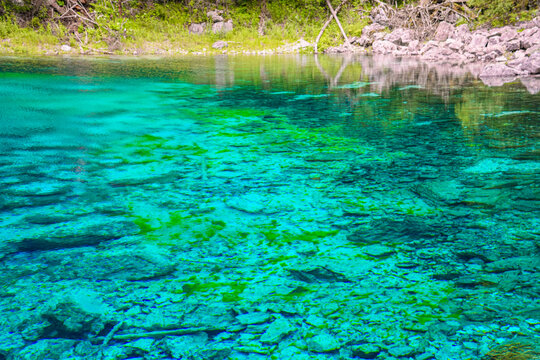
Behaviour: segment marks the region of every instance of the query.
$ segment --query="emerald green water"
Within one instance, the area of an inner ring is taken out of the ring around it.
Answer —
[[[540,353],[540,161],[540,99],[529,79],[489,88],[469,73],[396,59],[294,56],[149,59],[0,58],[0,359],[476,359],[513,349],[537,360]]]

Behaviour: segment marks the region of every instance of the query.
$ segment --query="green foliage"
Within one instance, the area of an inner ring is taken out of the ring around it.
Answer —
[[[533,14],[537,12],[538,8],[536,0],[500,0],[496,1],[488,0],[470,0],[468,4],[479,12],[478,21],[480,23],[488,23],[494,26],[500,26],[518,21],[525,20],[532,18]]]
[[[0,38],[4,39],[0,43],[0,53],[30,54],[41,53],[43,44],[58,44],[59,39],[58,34],[62,32],[53,33],[49,26],[45,27],[36,21],[36,25],[35,29],[29,28],[23,28],[17,25],[15,18],[11,15],[0,17]],[[58,29],[64,29],[61,25]]]
[[[190,52],[213,51],[211,45],[218,40],[229,41],[228,51],[275,49],[302,38],[312,43],[330,13],[324,1],[315,0],[267,1],[240,0],[217,3],[191,0],[158,2],[137,0],[126,1],[121,15],[114,1],[94,0],[90,9],[97,25],[90,26],[90,20],[77,29],[80,37],[68,34],[60,23],[51,21],[46,5],[36,8],[34,2],[28,1],[22,6],[17,6],[6,0],[0,0],[0,32],[3,38],[10,38],[11,45],[0,44],[0,52],[16,52],[37,53],[51,50],[60,42],[79,46],[84,50],[96,49],[129,53],[165,53],[176,54]],[[497,25],[530,19],[537,11],[537,0],[470,0],[469,5],[479,13],[478,22]],[[362,28],[370,21],[365,14],[373,4],[364,0],[351,0],[339,13],[339,18],[348,36],[360,36]],[[211,32],[211,22],[205,13],[216,8],[224,11],[224,18],[233,20],[234,30],[226,34]],[[318,45],[320,50],[342,43],[343,38],[334,20],[324,33]],[[206,32],[198,36],[188,33],[188,26],[194,23],[206,23]],[[38,34],[31,35],[16,23],[24,24]],[[395,3],[400,6],[411,3],[416,0],[399,0]],[[334,7],[339,5],[339,0],[331,0]],[[64,5],[65,0],[57,0],[57,4]],[[264,35],[258,34],[261,29]]]
[[[0,37],[3,38],[9,38],[19,30],[19,28],[15,23],[14,19],[10,16],[5,16],[4,18],[0,19]]]

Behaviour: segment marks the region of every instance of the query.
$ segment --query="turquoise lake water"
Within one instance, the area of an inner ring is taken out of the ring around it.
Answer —
[[[113,58],[0,58],[0,359],[412,359],[416,360],[515,359],[540,359],[540,95],[535,88],[540,79],[531,78],[490,88],[465,70],[389,58],[298,56],[275,57]]]

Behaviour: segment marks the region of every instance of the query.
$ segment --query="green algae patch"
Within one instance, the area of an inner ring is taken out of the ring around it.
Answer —
[[[279,246],[287,244],[291,244],[297,242],[306,242],[314,244],[320,243],[323,239],[337,235],[339,232],[339,230],[322,230],[308,231],[300,229],[302,231],[299,233],[293,233],[289,231],[285,230],[281,231],[276,229],[272,230],[265,230],[261,232],[267,244],[271,246]]]
[[[133,222],[135,225],[139,227],[139,234],[144,235],[152,232],[160,228],[152,225],[152,220],[150,219],[139,217],[134,217]]]
[[[305,231],[302,233],[296,236],[296,240],[314,243],[318,243],[319,241],[318,240],[328,237],[333,236],[339,233],[339,230],[324,231],[322,230],[317,230],[315,231]]]
[[[140,216],[132,215],[134,224],[139,227],[139,234],[144,236],[144,240],[154,242],[157,244],[170,246],[181,245],[188,243],[193,245],[206,242],[223,230],[227,225],[224,221],[205,216],[198,216],[179,211],[169,213],[169,218],[165,220],[161,220],[157,217],[151,218]]]
[[[189,283],[182,284],[182,293],[188,297],[192,296],[201,295],[206,296],[212,293],[219,298],[221,295],[221,301],[228,303],[241,301],[242,299],[241,295],[247,287],[247,284],[238,282],[226,282],[228,281],[220,282],[207,282],[199,281],[196,277],[191,277]]]
[[[260,118],[267,114],[264,110],[260,110],[251,108],[229,108],[221,107],[207,112],[206,117],[207,118],[216,120],[221,121],[220,124],[227,125],[227,121],[230,120],[249,119]]]

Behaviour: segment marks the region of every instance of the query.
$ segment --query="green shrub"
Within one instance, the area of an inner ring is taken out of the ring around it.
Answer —
[[[537,0],[499,0],[495,1],[491,0],[470,0],[468,4],[479,12],[478,21],[480,23],[487,23],[496,26],[500,26],[529,18],[538,10]]]

